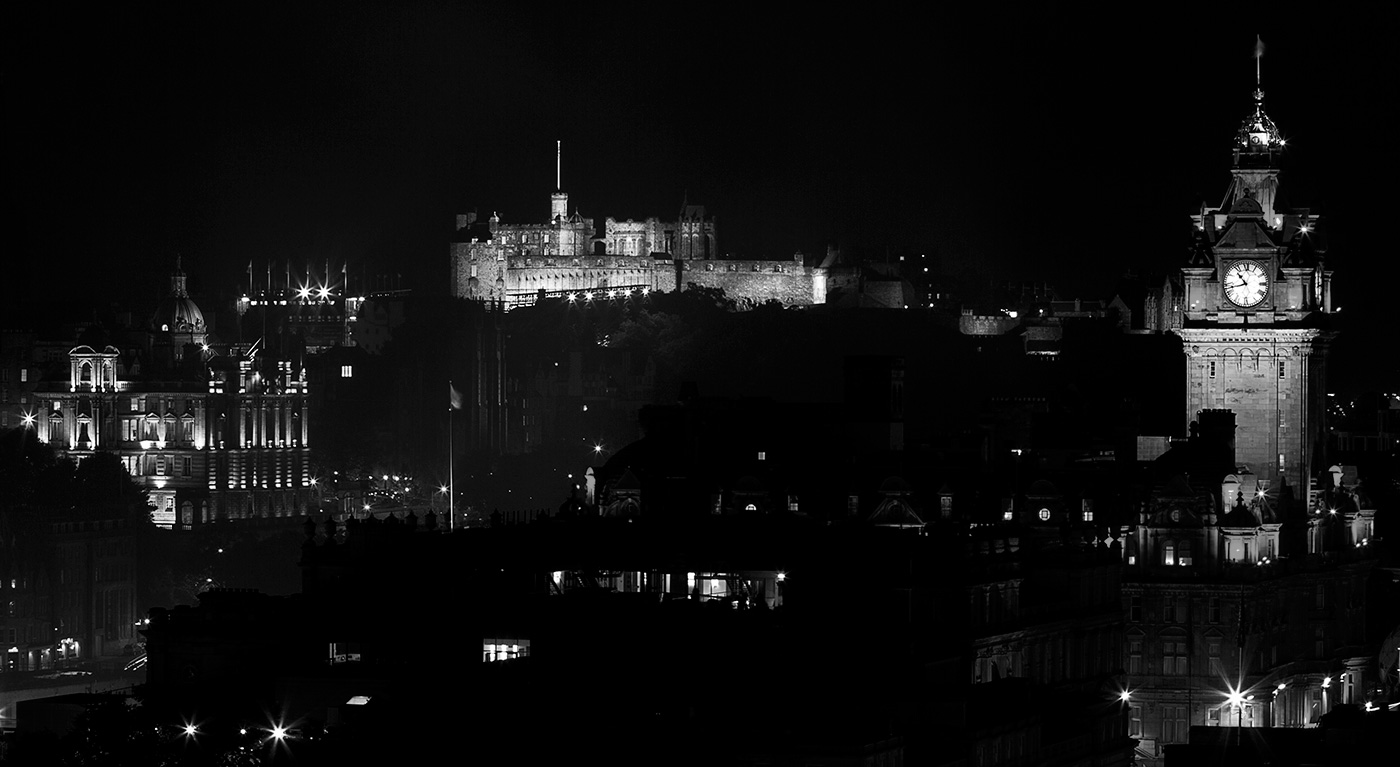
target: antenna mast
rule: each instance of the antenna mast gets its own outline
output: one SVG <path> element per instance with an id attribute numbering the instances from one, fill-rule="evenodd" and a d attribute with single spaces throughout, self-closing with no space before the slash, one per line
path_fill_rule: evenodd
<path id="1" fill-rule="evenodd" d="M 556 144 L 557 153 L 556 158 L 556 191 L 562 191 L 561 171 L 562 161 L 562 141 L 557 139 Z"/>

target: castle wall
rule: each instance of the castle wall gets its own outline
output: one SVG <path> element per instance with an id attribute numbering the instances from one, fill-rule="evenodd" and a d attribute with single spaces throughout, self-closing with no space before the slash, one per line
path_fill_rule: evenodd
<path id="1" fill-rule="evenodd" d="M 740 306 L 756 306 L 774 298 L 786 306 L 806 305 L 825 302 L 825 273 L 822 269 L 804 267 L 799 260 L 706 260 L 702 261 L 681 261 L 680 288 L 693 283 L 698 286 L 723 289 L 728 297 L 736 300 Z"/>
<path id="2" fill-rule="evenodd" d="M 1017 319 L 996 315 L 981 315 L 963 314 L 959 319 L 959 328 L 961 333 L 965 335 L 1002 335 L 1015 329 L 1019 323 Z"/>

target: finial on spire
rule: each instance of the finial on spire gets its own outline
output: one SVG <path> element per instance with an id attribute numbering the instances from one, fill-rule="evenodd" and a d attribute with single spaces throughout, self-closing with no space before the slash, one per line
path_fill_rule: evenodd
<path id="1" fill-rule="evenodd" d="M 1253 55 L 1256 62 L 1256 87 L 1261 86 L 1261 60 L 1264 53 L 1265 47 L 1260 35 L 1256 35 L 1256 43 Z"/>

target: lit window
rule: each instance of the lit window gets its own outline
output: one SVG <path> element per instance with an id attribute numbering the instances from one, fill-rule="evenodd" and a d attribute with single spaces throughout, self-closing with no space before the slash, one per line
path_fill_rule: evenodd
<path id="1" fill-rule="evenodd" d="M 758 510 L 756 504 L 750 503 L 745 506 L 745 512 L 755 512 Z"/>
<path id="2" fill-rule="evenodd" d="M 1176 564 L 1176 554 L 1175 543 L 1171 541 L 1166 541 L 1163 545 L 1163 564 L 1171 566 Z"/>
<path id="3" fill-rule="evenodd" d="M 1042 508 L 1038 513 L 1039 519 L 1042 521 L 1048 521 L 1051 516 L 1051 511 L 1047 508 Z"/>
<path id="4" fill-rule="evenodd" d="M 27 368 L 20 368 L 20 380 L 22 383 L 28 381 L 28 372 Z"/>
<path id="5" fill-rule="evenodd" d="M 766 461 L 766 451 L 757 451 L 757 460 L 762 461 Z"/>
<path id="6" fill-rule="evenodd" d="M 1003 512 L 1003 520 L 1009 522 L 1013 520 L 1013 511 L 1009 510 Z"/>
<path id="7" fill-rule="evenodd" d="M 1082 512 L 1084 522 L 1093 522 L 1094 513 L 1092 510 L 1086 510 Z"/>
<path id="8" fill-rule="evenodd" d="M 505 661 L 529 656 L 530 640 L 526 639 L 512 639 L 488 638 L 483 640 L 483 662 Z"/>
<path id="9" fill-rule="evenodd" d="M 1178 553 L 1177 562 L 1178 566 L 1190 566 L 1192 563 L 1192 545 L 1190 540 L 1182 540 L 1180 543 L 1180 548 Z"/>
<path id="10" fill-rule="evenodd" d="M 341 378 L 349 378 L 353 377 L 353 365 L 341 365 Z"/>

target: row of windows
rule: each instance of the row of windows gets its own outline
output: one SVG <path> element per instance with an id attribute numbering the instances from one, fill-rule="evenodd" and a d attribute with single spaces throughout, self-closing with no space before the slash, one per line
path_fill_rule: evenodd
<path id="1" fill-rule="evenodd" d="M 1162 642 L 1161 665 L 1160 673 L 1169 676 L 1187 676 L 1190 672 L 1190 656 L 1189 643 L 1184 639 L 1169 639 Z M 1130 639 L 1129 644 L 1128 675 L 1140 675 L 1148 672 L 1143 661 L 1143 639 Z M 1220 657 L 1221 645 L 1219 641 L 1209 641 L 1207 645 L 1207 656 L 1211 672 L 1216 674 L 1223 673 Z"/>
<path id="2" fill-rule="evenodd" d="M 1190 601 L 1187 597 L 1174 596 L 1163 597 L 1163 621 L 1171 623 L 1184 623 L 1190 621 L 1189 610 Z M 1220 597 L 1208 597 L 1207 602 L 1207 622 L 1211 624 L 1219 624 L 1222 620 L 1222 609 Z M 1144 618 L 1143 603 L 1143 597 L 1139 595 L 1132 595 L 1129 600 L 1129 621 L 1134 622 L 1142 622 Z"/>
<path id="3" fill-rule="evenodd" d="M 1217 377 L 1217 360 L 1210 360 L 1207 364 L 1209 378 L 1213 379 Z M 1286 378 L 1286 361 L 1279 361 L 1277 364 L 1277 374 L 1278 378 L 1282 379 Z M 1243 357 L 1238 357 L 1237 367 L 1243 370 Z M 1258 358 L 1255 356 L 1255 369 L 1258 369 Z"/>
<path id="4" fill-rule="evenodd" d="M 123 456 L 122 460 L 129 474 L 136 476 L 150 475 L 155 476 L 165 476 L 174 475 L 178 471 L 179 476 L 192 476 L 192 456 L 167 456 L 158 454 L 153 456 L 147 455 L 139 455 Z"/>

